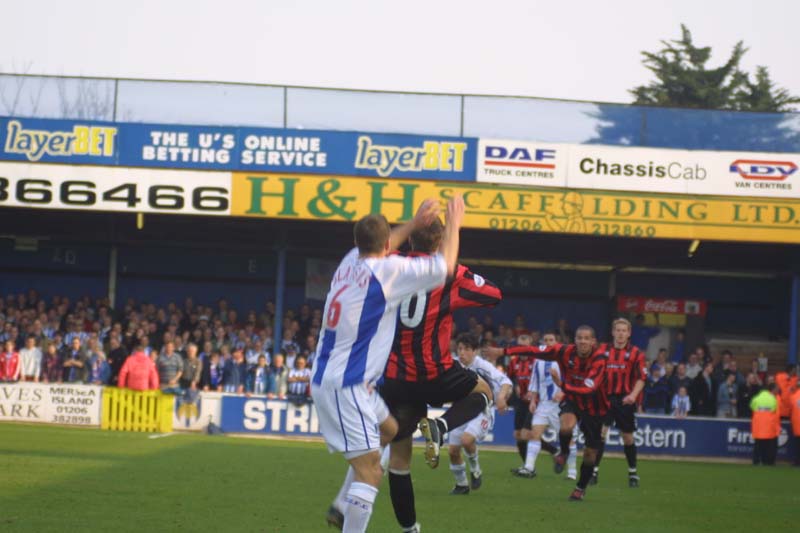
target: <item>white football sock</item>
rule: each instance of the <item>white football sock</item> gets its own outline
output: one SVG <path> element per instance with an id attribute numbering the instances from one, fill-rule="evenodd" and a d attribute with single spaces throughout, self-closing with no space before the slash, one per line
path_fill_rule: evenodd
<path id="1" fill-rule="evenodd" d="M 577 477 L 577 446 L 575 443 L 571 443 L 569 449 L 569 454 L 567 462 L 568 472 L 568 476 L 573 477 Z"/>
<path id="2" fill-rule="evenodd" d="M 365 533 L 371 516 L 374 502 L 378 493 L 378 489 L 367 484 L 359 482 L 353 482 L 345 498 L 346 506 L 343 513 L 344 517 L 343 533 Z"/>
<path id="3" fill-rule="evenodd" d="M 475 476 L 480 476 L 482 472 L 480 467 L 479 458 L 479 453 L 477 447 L 476 448 L 474 455 L 470 455 L 469 453 L 465 451 L 465 454 L 467 458 L 469 463 L 470 470 Z"/>
<path id="4" fill-rule="evenodd" d="M 525 466 L 526 469 L 531 472 L 535 470 L 535 466 L 536 460 L 541 449 L 541 441 L 536 441 L 532 440 L 528 442 L 526 455 Z"/>
<path id="5" fill-rule="evenodd" d="M 468 486 L 466 471 L 466 465 L 462 463 L 463 464 L 451 464 L 450 469 L 454 476 L 456 480 L 456 485 L 463 486 Z"/>

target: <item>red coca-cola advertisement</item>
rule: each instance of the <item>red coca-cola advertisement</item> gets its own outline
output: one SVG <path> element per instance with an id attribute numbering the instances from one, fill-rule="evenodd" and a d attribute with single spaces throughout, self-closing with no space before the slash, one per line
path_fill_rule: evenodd
<path id="1" fill-rule="evenodd" d="M 618 311 L 628 313 L 651 313 L 668 314 L 691 315 L 705 317 L 707 310 L 707 303 L 703 300 L 640 297 L 636 296 L 617 296 L 617 307 Z"/>

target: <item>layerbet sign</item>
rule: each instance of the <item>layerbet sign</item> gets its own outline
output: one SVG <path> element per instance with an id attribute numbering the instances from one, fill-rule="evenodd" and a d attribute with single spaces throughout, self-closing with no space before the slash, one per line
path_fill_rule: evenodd
<path id="1" fill-rule="evenodd" d="M 650 313 L 673 314 L 705 316 L 707 311 L 707 303 L 702 300 L 675 299 L 626 296 L 618 296 L 617 301 L 617 310 L 621 312 L 632 313 Z"/>

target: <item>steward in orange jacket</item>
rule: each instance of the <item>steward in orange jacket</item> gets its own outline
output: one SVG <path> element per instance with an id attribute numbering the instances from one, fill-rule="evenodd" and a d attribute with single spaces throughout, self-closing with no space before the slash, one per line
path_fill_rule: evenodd
<path id="1" fill-rule="evenodd" d="M 751 401 L 750 405 L 752 412 L 751 433 L 755 442 L 753 454 L 753 464 L 775 465 L 777 453 L 777 444 L 780 431 L 780 418 L 778 410 L 778 386 L 774 382 L 758 393 Z"/>

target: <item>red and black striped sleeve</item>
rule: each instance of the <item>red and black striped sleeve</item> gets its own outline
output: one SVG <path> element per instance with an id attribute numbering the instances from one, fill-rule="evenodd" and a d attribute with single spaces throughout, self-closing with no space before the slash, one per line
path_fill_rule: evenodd
<path id="1" fill-rule="evenodd" d="M 517 346 L 504 348 L 504 355 L 514 356 L 515 355 L 528 356 L 543 360 L 554 361 L 559 361 L 563 356 L 568 345 L 556 344 L 550 347 L 542 346 Z"/>
<path id="2" fill-rule="evenodd" d="M 582 395 L 590 395 L 597 392 L 603 384 L 605 377 L 605 373 L 607 358 L 605 354 L 596 351 L 591 357 L 593 358 L 590 364 L 589 370 L 581 385 L 574 385 L 565 380 L 564 385 L 565 392 Z"/>
<path id="3" fill-rule="evenodd" d="M 466 267 L 462 265 L 458 265 L 457 273 L 453 282 L 450 297 L 450 305 L 452 310 L 470 307 L 495 307 L 502 299 L 502 292 L 494 283 L 471 271 Z"/>
<path id="4" fill-rule="evenodd" d="M 644 352 L 637 348 L 635 348 L 633 364 L 630 373 L 630 390 L 632 391 L 637 381 L 646 381 L 647 377 L 646 368 L 646 361 Z"/>

